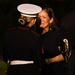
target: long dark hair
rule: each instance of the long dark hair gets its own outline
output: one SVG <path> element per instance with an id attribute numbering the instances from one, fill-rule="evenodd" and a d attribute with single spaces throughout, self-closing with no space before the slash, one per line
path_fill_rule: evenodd
<path id="1" fill-rule="evenodd" d="M 48 15 L 50 19 L 53 18 L 53 22 L 49 25 L 49 28 L 52 28 L 54 30 L 58 30 L 60 28 L 56 25 L 58 24 L 56 17 L 55 19 L 54 11 L 49 7 L 45 7 L 41 9 L 44 10 L 45 10 Z"/>

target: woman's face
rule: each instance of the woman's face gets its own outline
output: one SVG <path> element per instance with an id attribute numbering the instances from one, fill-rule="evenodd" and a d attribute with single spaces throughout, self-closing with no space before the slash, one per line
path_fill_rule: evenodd
<path id="1" fill-rule="evenodd" d="M 40 26 L 41 28 L 45 28 L 48 27 L 49 23 L 50 23 L 50 19 L 46 11 L 44 10 L 42 10 L 38 15 L 39 19 L 40 17 L 41 22 Z"/>

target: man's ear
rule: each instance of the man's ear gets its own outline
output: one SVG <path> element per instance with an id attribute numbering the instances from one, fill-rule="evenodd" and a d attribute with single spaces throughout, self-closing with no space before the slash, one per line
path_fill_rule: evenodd
<path id="1" fill-rule="evenodd" d="M 21 16 L 18 20 L 18 21 L 21 25 L 25 25 L 26 22 Z"/>
<path id="2" fill-rule="evenodd" d="M 53 20 L 53 16 L 50 20 L 50 23 L 52 23 L 54 19 Z"/>

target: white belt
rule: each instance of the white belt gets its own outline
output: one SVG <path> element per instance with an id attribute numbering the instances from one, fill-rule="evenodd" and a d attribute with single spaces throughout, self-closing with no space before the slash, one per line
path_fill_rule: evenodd
<path id="1" fill-rule="evenodd" d="M 33 61 L 28 61 L 16 60 L 12 60 L 14 61 L 10 61 L 10 65 L 15 65 L 26 64 L 33 64 L 35 62 Z"/>

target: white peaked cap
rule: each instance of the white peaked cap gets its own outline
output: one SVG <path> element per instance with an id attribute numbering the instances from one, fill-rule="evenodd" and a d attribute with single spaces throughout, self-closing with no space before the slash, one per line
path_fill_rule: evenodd
<path id="1" fill-rule="evenodd" d="M 29 17 L 36 17 L 37 15 L 42 9 L 40 6 L 34 4 L 24 3 L 25 4 L 21 4 L 17 7 L 18 11 L 22 14 L 21 15 Z"/>

